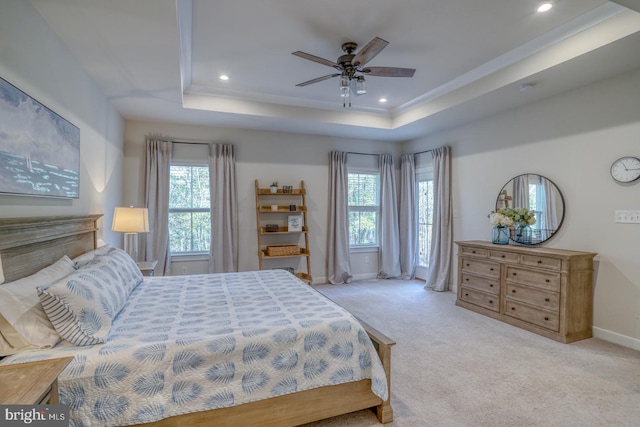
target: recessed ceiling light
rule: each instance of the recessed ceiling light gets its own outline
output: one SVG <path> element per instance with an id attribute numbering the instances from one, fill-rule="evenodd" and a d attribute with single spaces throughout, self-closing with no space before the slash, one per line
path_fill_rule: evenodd
<path id="1" fill-rule="evenodd" d="M 219 76 L 220 80 L 226 81 L 229 80 L 229 76 L 224 74 L 223 74 Z"/>
<path id="2" fill-rule="evenodd" d="M 541 13 L 549 11 L 553 6 L 553 2 L 543 2 L 538 6 L 537 11 Z"/>
<path id="3" fill-rule="evenodd" d="M 388 101 L 387 100 L 386 98 L 380 98 L 379 101 L 380 103 L 384 103 Z"/>

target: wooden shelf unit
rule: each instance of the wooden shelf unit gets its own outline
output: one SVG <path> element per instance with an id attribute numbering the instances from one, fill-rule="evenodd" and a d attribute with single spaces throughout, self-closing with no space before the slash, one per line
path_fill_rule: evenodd
<path id="1" fill-rule="evenodd" d="M 270 267 L 265 266 L 265 261 L 290 258 L 306 258 L 306 271 L 294 271 L 295 276 L 310 284 L 312 283 L 310 260 L 308 223 L 307 218 L 306 191 L 304 181 L 300 181 L 300 187 L 293 189 L 289 192 L 285 192 L 280 187 L 275 193 L 269 188 L 260 188 L 259 181 L 255 179 L 256 211 L 256 219 L 258 248 L 259 270 L 279 267 L 274 263 Z M 299 245 L 300 250 L 299 254 L 269 256 L 266 248 L 271 244 L 284 244 Z M 299 214 L 302 219 L 302 229 L 298 231 L 289 231 L 287 223 L 290 214 Z M 278 223 L 277 231 L 267 231 L 265 225 L 272 223 Z M 296 205 L 296 210 L 291 210 L 290 205 Z M 273 210 L 271 205 L 277 205 L 277 209 Z M 291 202 L 286 205 L 282 202 Z M 281 225 L 284 220 L 285 225 Z"/>

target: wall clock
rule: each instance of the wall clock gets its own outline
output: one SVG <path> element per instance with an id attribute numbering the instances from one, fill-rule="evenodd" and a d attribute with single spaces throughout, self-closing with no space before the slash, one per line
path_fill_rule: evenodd
<path id="1" fill-rule="evenodd" d="M 640 176 L 640 159 L 632 156 L 625 156 L 614 161 L 610 169 L 611 176 L 616 181 L 622 183 L 629 183 L 637 180 Z"/>

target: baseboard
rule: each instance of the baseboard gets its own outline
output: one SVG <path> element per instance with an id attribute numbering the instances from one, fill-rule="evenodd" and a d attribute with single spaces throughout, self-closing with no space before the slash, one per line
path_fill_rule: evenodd
<path id="1" fill-rule="evenodd" d="M 630 337 L 619 334 L 618 333 L 603 329 L 602 328 L 592 327 L 593 337 L 597 338 L 623 346 L 629 348 L 640 351 L 640 340 Z"/>

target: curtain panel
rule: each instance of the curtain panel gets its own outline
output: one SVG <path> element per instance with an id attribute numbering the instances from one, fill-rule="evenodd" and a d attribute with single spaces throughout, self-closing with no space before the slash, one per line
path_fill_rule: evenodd
<path id="1" fill-rule="evenodd" d="M 401 279 L 408 280 L 415 278 L 415 273 L 418 248 L 418 209 L 416 197 L 417 187 L 414 154 L 408 154 L 401 157 L 400 182 L 400 192 L 399 223 L 400 261 Z"/>
<path id="2" fill-rule="evenodd" d="M 450 283 L 451 256 L 453 241 L 451 193 L 451 169 L 450 148 L 446 146 L 432 150 L 434 171 L 433 182 L 434 206 L 432 228 L 432 239 L 429 258 L 429 267 L 425 287 L 432 288 L 436 291 L 446 291 L 450 289 Z"/>
<path id="3" fill-rule="evenodd" d="M 347 152 L 332 151 L 330 155 L 329 166 L 329 194 L 327 252 L 327 265 L 328 281 L 333 284 L 350 283 L 352 279 L 349 249 L 348 208 L 348 179 Z"/>
<path id="4" fill-rule="evenodd" d="M 145 205 L 148 210 L 149 228 L 150 232 L 146 234 L 143 240 L 141 252 L 147 260 L 157 260 L 156 273 L 163 275 L 170 275 L 170 255 L 168 226 L 169 218 L 169 204 L 170 170 L 172 147 L 172 143 L 168 141 L 152 140 L 147 140 L 145 156 Z"/>
<path id="5" fill-rule="evenodd" d="M 377 277 L 382 279 L 397 278 L 401 277 L 400 258 L 400 251 L 396 186 L 395 172 L 393 159 L 391 155 L 382 153 L 379 157 L 380 185 L 380 217 L 379 222 L 380 226 L 379 259 L 379 270 Z"/>
<path id="6" fill-rule="evenodd" d="M 238 272 L 238 236 L 237 193 L 235 162 L 235 150 L 232 144 L 216 144 L 210 143 L 209 148 L 209 169 L 211 216 L 211 238 L 209 268 L 210 273 Z"/>

